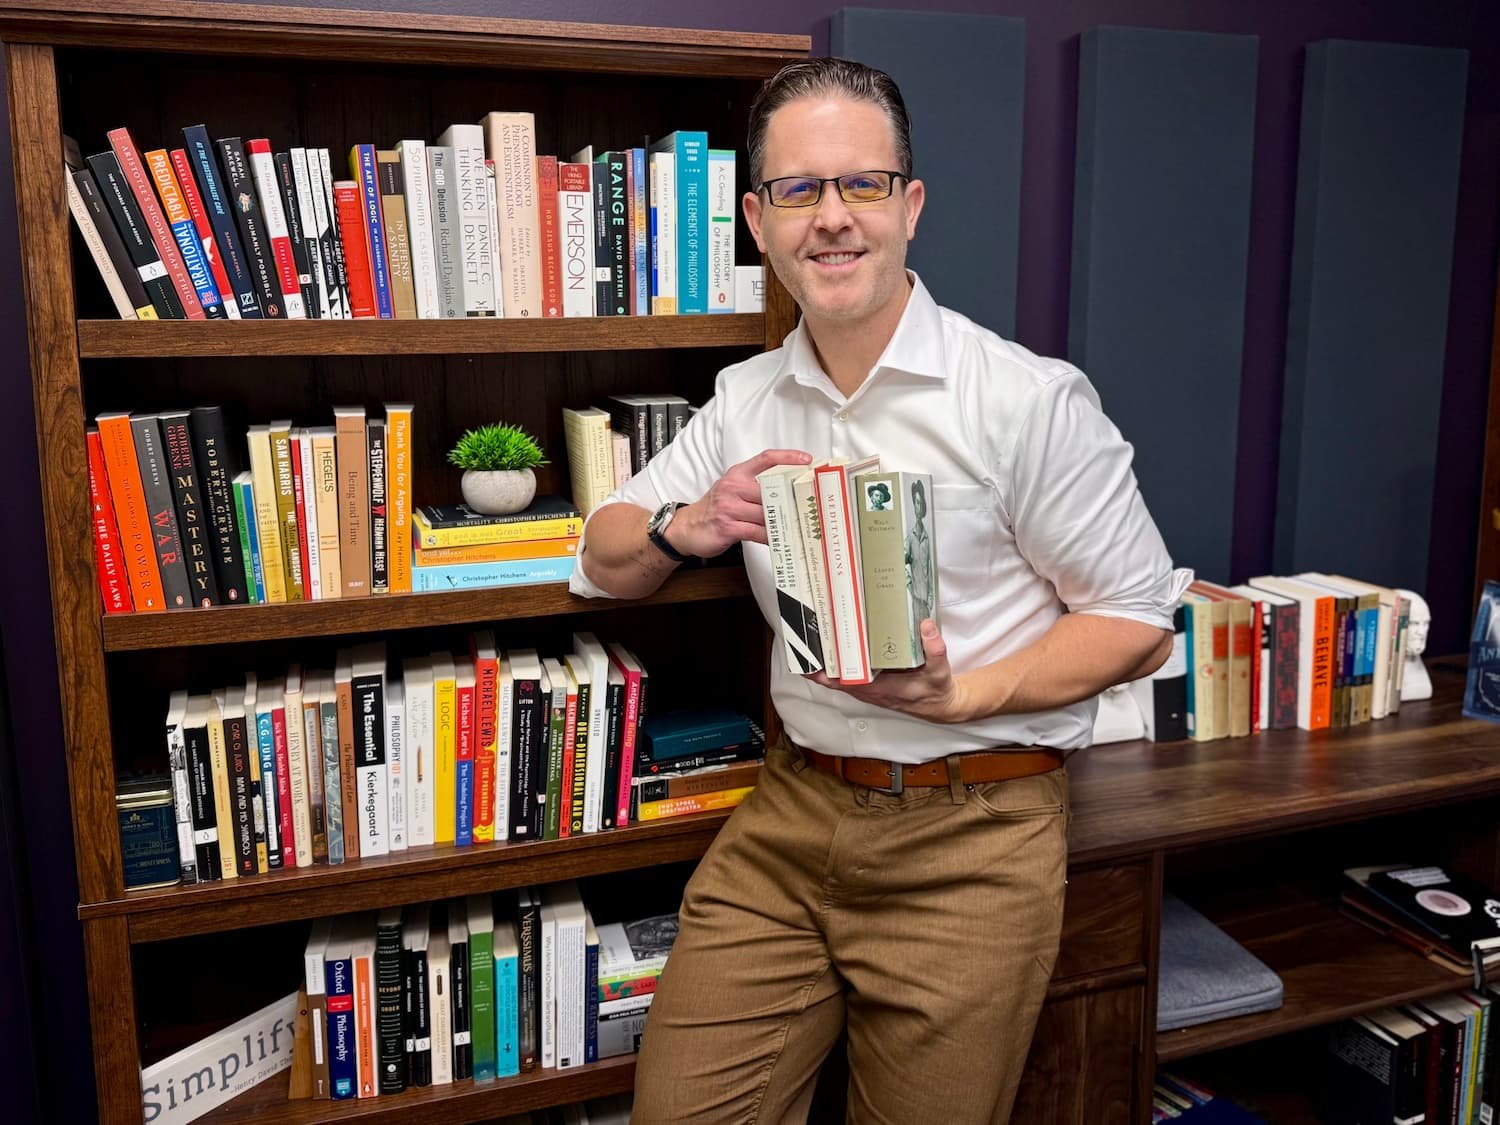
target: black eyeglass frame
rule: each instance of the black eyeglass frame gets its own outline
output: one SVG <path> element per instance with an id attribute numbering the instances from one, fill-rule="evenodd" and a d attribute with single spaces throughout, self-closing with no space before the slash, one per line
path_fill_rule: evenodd
<path id="1" fill-rule="evenodd" d="M 804 209 L 819 206 L 826 184 L 837 184 L 840 200 L 846 204 L 858 204 L 880 202 L 893 196 L 897 178 L 911 182 L 912 177 L 900 171 L 881 169 L 868 169 L 827 178 L 796 175 L 780 177 L 762 182 L 756 190 L 765 190 L 769 205 L 781 209 Z M 841 181 L 861 176 L 867 176 L 876 173 L 890 177 L 890 186 L 885 194 L 875 199 L 851 200 L 845 195 Z M 771 189 L 772 184 L 788 180 L 807 181 L 818 181 L 818 193 L 811 202 L 800 204 L 777 203 Z"/>

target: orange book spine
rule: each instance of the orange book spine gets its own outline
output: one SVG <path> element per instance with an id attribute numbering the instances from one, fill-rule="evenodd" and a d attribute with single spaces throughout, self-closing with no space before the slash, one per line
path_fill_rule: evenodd
<path id="1" fill-rule="evenodd" d="M 133 605 L 137 612 L 164 611 L 165 601 L 151 537 L 147 508 L 128 414 L 100 415 L 97 420 L 103 458 L 118 526 Z"/>
<path id="2" fill-rule="evenodd" d="M 89 488 L 94 521 L 94 536 L 97 578 L 105 613 L 130 612 L 132 605 L 128 583 L 122 563 L 120 537 L 111 501 L 100 436 L 97 430 L 90 428 L 86 438 Z"/>
<path id="3" fill-rule="evenodd" d="M 1315 621 L 1310 729 L 1326 729 L 1330 726 L 1333 677 L 1335 618 L 1335 598 L 1322 596 L 1315 601 Z"/>
<path id="4" fill-rule="evenodd" d="M 562 287 L 562 262 L 558 204 L 559 171 L 558 158 L 554 156 L 537 156 L 538 203 L 540 223 L 543 312 L 544 318 L 563 317 Z"/>
<path id="5" fill-rule="evenodd" d="M 358 1098 L 375 1098 L 378 1091 L 377 1082 L 376 1045 L 377 1033 L 374 1010 L 373 957 L 357 952 L 354 959 L 355 979 L 355 999 L 358 1090 Z"/>
<path id="6" fill-rule="evenodd" d="M 456 547 L 417 549 L 415 553 L 416 566 L 420 567 L 449 565 L 463 563 L 487 563 L 573 556 L 577 553 L 579 537 L 574 536 L 555 539 Z"/>
<path id="7" fill-rule="evenodd" d="M 640 802 L 637 820 L 644 822 L 701 812 L 732 808 L 741 803 L 753 791 L 754 785 L 704 794 L 670 798 L 657 801 Z"/>

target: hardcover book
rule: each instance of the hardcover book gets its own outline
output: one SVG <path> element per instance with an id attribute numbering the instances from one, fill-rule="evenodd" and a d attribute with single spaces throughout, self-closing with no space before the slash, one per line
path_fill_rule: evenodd
<path id="1" fill-rule="evenodd" d="M 461 267 L 461 221 L 459 215 L 459 194 L 454 152 L 452 146 L 430 145 L 425 149 L 429 168 L 435 260 L 440 313 L 445 318 L 465 317 L 464 277 Z"/>
<path id="2" fill-rule="evenodd" d="M 933 515 L 931 511 L 932 479 L 927 473 L 893 472 L 856 475 L 851 500 L 857 512 L 858 543 L 871 667 L 875 669 L 910 669 L 926 663 L 920 629 L 924 619 L 938 623 L 938 577 Z"/>
<path id="3" fill-rule="evenodd" d="M 447 206 L 456 204 L 457 254 L 455 261 L 462 279 L 463 315 L 471 317 L 495 316 L 493 242 L 488 236 L 489 212 L 486 198 L 485 131 L 480 125 L 454 124 L 437 137 L 437 146 L 452 151 L 452 167 L 447 189 L 453 193 Z M 491 153 L 498 166 L 501 158 Z"/>
<path id="4" fill-rule="evenodd" d="M 788 667 L 800 675 L 823 669 L 823 639 L 819 632 L 811 585 L 810 564 L 797 517 L 792 482 L 804 467 L 783 465 L 770 468 L 758 475 L 773 578 L 777 592 L 778 626 Z"/>
<path id="5" fill-rule="evenodd" d="M 541 249 L 535 118 L 530 112 L 491 112 L 482 119 L 484 155 L 494 162 L 496 173 L 496 194 L 500 225 L 498 266 L 504 307 L 508 317 L 542 317 Z"/>
<path id="6" fill-rule="evenodd" d="M 400 153 L 395 149 L 375 150 L 376 168 L 390 278 L 392 308 L 395 318 L 410 319 L 417 317 L 413 263 L 412 238 L 409 227 Z"/>
<path id="7" fill-rule="evenodd" d="M 865 621 L 863 585 L 852 483 L 857 476 L 878 469 L 879 457 L 869 456 L 845 463 L 842 458 L 813 468 L 822 535 L 823 564 L 827 577 L 834 638 L 837 644 L 840 682 L 852 684 L 865 683 L 872 679 L 868 635 Z"/>

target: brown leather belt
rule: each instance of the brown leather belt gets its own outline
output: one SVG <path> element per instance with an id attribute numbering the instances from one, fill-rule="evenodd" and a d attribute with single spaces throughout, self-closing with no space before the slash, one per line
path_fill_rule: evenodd
<path id="1" fill-rule="evenodd" d="M 976 751 L 914 765 L 899 766 L 887 760 L 829 755 L 803 747 L 796 747 L 809 763 L 824 772 L 851 783 L 893 794 L 900 794 L 907 787 L 949 787 L 953 780 L 950 775 L 949 762 L 957 762 L 959 785 L 1009 780 L 1048 772 L 1063 766 L 1064 756 L 1060 750 L 1046 749 Z"/>

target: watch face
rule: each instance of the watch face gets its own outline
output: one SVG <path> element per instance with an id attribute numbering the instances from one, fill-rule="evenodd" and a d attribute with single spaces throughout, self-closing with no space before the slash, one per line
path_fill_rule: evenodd
<path id="1" fill-rule="evenodd" d="M 660 533 L 676 510 L 676 504 L 668 503 L 657 510 L 648 521 L 647 529 L 649 533 Z"/>

